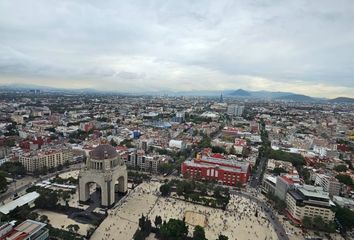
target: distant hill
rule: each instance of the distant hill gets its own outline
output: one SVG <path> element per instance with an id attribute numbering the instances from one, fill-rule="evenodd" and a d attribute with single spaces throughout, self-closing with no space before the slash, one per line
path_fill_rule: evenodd
<path id="1" fill-rule="evenodd" d="M 339 98 L 330 99 L 329 102 L 334 103 L 354 103 L 354 98 L 342 97 L 337 97 Z"/>
<path id="2" fill-rule="evenodd" d="M 247 91 L 242 89 L 239 89 L 235 91 L 230 93 L 229 95 L 233 96 L 246 97 L 251 96 L 251 93 Z"/>
<path id="3" fill-rule="evenodd" d="M 225 96 L 236 97 L 248 98 L 267 99 L 273 99 L 279 97 L 289 95 L 294 93 L 288 92 L 280 92 L 262 91 L 249 91 L 241 89 L 239 89 L 235 91 L 230 90 L 224 91 L 225 95 Z"/>
<path id="4" fill-rule="evenodd" d="M 234 89 L 220 90 L 197 90 L 181 91 L 165 90 L 147 91 L 143 93 L 141 92 L 122 92 L 114 90 L 108 91 L 96 89 L 91 89 L 87 88 L 77 89 L 59 88 L 46 86 L 42 86 L 33 84 L 5 84 L 0 86 L 0 92 L 7 91 L 25 91 L 33 89 L 38 89 L 44 92 L 61 92 L 81 94 L 89 93 L 92 94 L 112 94 L 135 95 L 148 95 L 155 96 L 159 95 L 178 96 L 191 96 L 196 97 L 200 96 L 207 97 L 215 97 L 219 98 L 221 93 L 225 97 L 230 97 L 246 99 L 254 99 L 279 100 L 299 102 L 308 102 L 313 101 L 317 102 L 338 103 L 350 103 L 354 104 L 354 98 L 342 97 L 338 97 L 334 99 L 316 98 L 300 94 L 296 94 L 291 92 L 283 92 L 261 91 L 251 91 L 242 89 L 232 90 Z"/>
<path id="5" fill-rule="evenodd" d="M 289 94 L 291 95 L 282 96 L 275 99 L 280 100 L 292 101 L 301 102 L 308 102 L 316 100 L 311 97 L 305 95 L 299 94 Z"/>

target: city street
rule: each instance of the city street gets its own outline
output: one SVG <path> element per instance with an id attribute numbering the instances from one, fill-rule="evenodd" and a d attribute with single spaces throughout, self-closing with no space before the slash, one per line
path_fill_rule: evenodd
<path id="1" fill-rule="evenodd" d="M 7 200 L 8 199 L 13 199 L 15 194 L 23 191 L 41 181 L 49 179 L 61 173 L 68 172 L 74 170 L 80 169 L 83 163 L 79 163 L 71 165 L 69 167 L 60 171 L 48 174 L 39 178 L 36 178 L 31 176 L 27 176 L 21 179 L 15 180 L 15 182 L 10 183 L 7 191 L 4 193 L 0 195 L 0 201 L 1 203 Z"/>
<path id="2" fill-rule="evenodd" d="M 273 210 L 268 207 L 263 200 L 259 199 L 258 197 L 254 196 L 251 194 L 250 193 L 233 190 L 230 190 L 230 193 L 235 195 L 239 195 L 247 198 L 257 203 L 264 211 L 270 222 L 273 226 L 276 232 L 279 239 L 282 240 L 289 240 L 289 239 L 284 228 L 280 222 L 278 218 L 273 212 Z"/>

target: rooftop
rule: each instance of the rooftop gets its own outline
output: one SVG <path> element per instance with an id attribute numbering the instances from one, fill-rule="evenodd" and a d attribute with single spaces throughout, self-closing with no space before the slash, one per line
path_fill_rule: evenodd
<path id="1" fill-rule="evenodd" d="M 33 201 L 39 197 L 40 195 L 39 193 L 35 192 L 31 192 L 29 193 L 24 195 L 15 200 L 12 201 L 0 207 L 0 212 L 4 214 L 8 214 L 11 211 L 17 207 L 19 207 L 29 203 Z"/>
<path id="2" fill-rule="evenodd" d="M 43 229 L 46 225 L 46 224 L 39 222 L 31 220 L 26 220 L 20 224 L 7 234 L 3 237 L 0 238 L 0 240 L 2 239 L 11 240 L 21 240 L 28 239 L 28 237 L 40 231 L 44 232 L 45 229 Z"/>
<path id="3" fill-rule="evenodd" d="M 324 199 L 328 199 L 329 201 L 329 195 L 328 193 L 323 191 L 322 187 L 318 187 L 310 185 L 303 185 L 303 186 L 298 188 L 298 189 L 304 196 L 309 197 L 320 198 Z"/>
<path id="4" fill-rule="evenodd" d="M 191 161 L 185 161 L 184 163 L 189 166 L 195 167 L 206 168 L 213 168 L 217 167 L 225 171 L 239 173 L 245 172 L 241 170 L 243 169 L 238 168 L 235 168 L 223 166 L 213 164 L 203 163 L 205 162 L 199 163 L 198 163 Z"/>
<path id="5" fill-rule="evenodd" d="M 90 153 L 90 157 L 95 160 L 101 160 L 114 158 L 118 156 L 118 154 L 115 148 L 112 146 L 108 144 L 102 144 L 94 148 Z"/>

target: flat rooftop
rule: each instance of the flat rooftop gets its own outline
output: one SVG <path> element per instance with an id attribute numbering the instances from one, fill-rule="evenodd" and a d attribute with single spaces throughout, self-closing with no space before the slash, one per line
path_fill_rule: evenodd
<path id="1" fill-rule="evenodd" d="M 224 166 L 213 164 L 202 162 L 198 163 L 191 161 L 185 161 L 184 163 L 188 166 L 204 168 L 213 168 L 218 167 L 218 168 L 228 172 L 241 173 L 246 173 L 246 171 L 244 171 L 240 168 L 236 168 Z"/>
<path id="2" fill-rule="evenodd" d="M 0 239 L 13 240 L 21 240 L 26 239 L 33 234 L 43 230 L 41 229 L 45 228 L 46 224 L 39 222 L 31 220 L 26 220 L 20 224 L 2 238 L 0 238 Z"/>
<path id="3" fill-rule="evenodd" d="M 40 196 L 40 194 L 34 191 L 24 195 L 15 200 L 12 201 L 0 207 L 0 212 L 4 214 L 8 214 L 11 211 L 17 207 L 20 207 L 31 202 L 32 202 Z"/>

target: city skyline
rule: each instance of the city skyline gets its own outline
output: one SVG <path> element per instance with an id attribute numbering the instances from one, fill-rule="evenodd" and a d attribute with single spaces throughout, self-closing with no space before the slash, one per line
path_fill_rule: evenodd
<path id="1" fill-rule="evenodd" d="M 101 3 L 93 1 L 63 1 L 52 3 L 45 1 L 1 1 L 0 6 L 0 84 L 34 84 L 62 88 L 88 88 L 126 92 L 212 90 L 231 90 L 242 89 L 292 92 L 317 97 L 354 97 L 354 31 L 351 27 L 354 21 L 354 4 L 350 1 L 342 1 L 338 3 L 331 1 L 312 2 L 302 1 L 255 1 L 251 2 L 231 1 L 204 2 L 174 1 L 170 2 L 158 1 L 136 1 L 132 2 L 108 1 Z"/>

